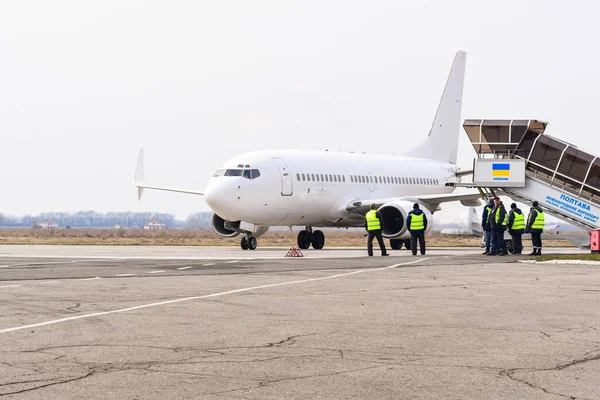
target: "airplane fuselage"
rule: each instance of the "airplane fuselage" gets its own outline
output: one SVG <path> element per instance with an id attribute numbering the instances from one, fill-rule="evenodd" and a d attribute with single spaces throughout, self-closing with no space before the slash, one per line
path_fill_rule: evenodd
<path id="1" fill-rule="evenodd" d="M 205 191 L 206 202 L 216 214 L 229 221 L 245 221 L 257 225 L 274 226 L 278 225 L 289 226 L 300 225 L 328 227 L 340 227 L 363 226 L 364 219 L 349 218 L 345 206 L 355 199 L 361 199 L 363 203 L 371 199 L 393 198 L 450 193 L 455 189 L 444 185 L 449 182 L 456 182 L 456 165 L 424 159 L 407 157 L 304 150 L 265 150 L 242 154 L 227 161 L 212 177 Z M 258 171 L 261 175 L 255 178 L 251 171 Z"/>

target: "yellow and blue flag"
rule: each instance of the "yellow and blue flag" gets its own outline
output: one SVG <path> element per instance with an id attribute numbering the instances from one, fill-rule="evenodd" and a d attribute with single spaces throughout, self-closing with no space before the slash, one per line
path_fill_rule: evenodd
<path id="1" fill-rule="evenodd" d="M 495 177 L 509 177 L 510 175 L 510 164 L 508 163 L 493 163 L 492 166 L 492 176 Z"/>

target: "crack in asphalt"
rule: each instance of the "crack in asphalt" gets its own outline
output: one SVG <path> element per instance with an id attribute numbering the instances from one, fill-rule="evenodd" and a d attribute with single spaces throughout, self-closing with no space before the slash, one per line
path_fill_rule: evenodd
<path id="1" fill-rule="evenodd" d="M 67 383 L 81 380 L 86 378 L 94 374 L 96 372 L 92 371 L 84 375 L 78 377 L 72 378 L 50 383 L 43 385 L 11 392 L 0 393 L 0 397 L 28 392 L 38 390 L 46 387 L 58 385 Z"/>
<path id="2" fill-rule="evenodd" d="M 559 371 L 575 365 L 586 363 L 592 361 L 600 360 L 600 354 L 597 354 L 591 357 L 585 357 L 581 359 L 574 360 L 551 368 L 522 368 L 508 369 L 500 371 L 499 376 L 505 376 L 515 381 L 523 383 L 531 387 L 542 391 L 548 394 L 557 395 L 569 399 L 577 399 L 577 397 L 563 394 L 559 393 L 552 392 L 540 386 L 538 386 L 530 382 L 525 379 L 518 378 L 512 375 L 515 373 L 523 371 L 534 372 L 555 371 Z"/>

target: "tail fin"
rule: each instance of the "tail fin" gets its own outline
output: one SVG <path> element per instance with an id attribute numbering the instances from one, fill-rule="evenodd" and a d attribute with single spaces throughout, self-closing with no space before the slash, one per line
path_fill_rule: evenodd
<path id="1" fill-rule="evenodd" d="M 456 164 L 457 160 L 458 143 L 460 128 L 461 111 L 466 60 L 466 52 L 462 51 L 457 51 L 453 64 L 428 137 L 421 143 L 406 154 L 409 156 L 432 159 L 443 162 Z"/>

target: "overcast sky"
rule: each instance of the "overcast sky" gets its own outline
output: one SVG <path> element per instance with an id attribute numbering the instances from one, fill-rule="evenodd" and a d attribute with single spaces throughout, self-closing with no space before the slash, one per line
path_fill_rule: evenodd
<path id="1" fill-rule="evenodd" d="M 2 1 L 0 10 L 0 212 L 17 215 L 47 211 L 167 211 L 182 219 L 192 212 L 209 210 L 200 196 L 147 191 L 139 203 L 132 182 L 138 148 L 146 146 L 146 178 L 149 183 L 203 190 L 215 169 L 237 153 L 267 148 L 299 148 L 399 154 L 427 135 L 456 50 L 468 51 L 462 118 L 534 118 L 550 121 L 547 133 L 599 155 L 596 115 L 600 107 L 599 4 L 589 1 L 398 1 L 161 1 Z M 461 127 L 460 165 L 470 169 L 474 152 Z"/>

